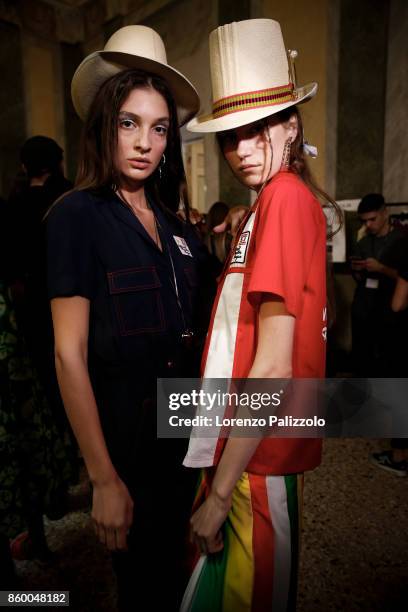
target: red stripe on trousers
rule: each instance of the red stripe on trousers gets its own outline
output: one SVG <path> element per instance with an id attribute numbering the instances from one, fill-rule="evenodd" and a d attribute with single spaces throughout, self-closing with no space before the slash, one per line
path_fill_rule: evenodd
<path id="1" fill-rule="evenodd" d="M 274 533 L 270 515 L 266 484 L 266 476 L 262 476 L 253 474 L 248 474 L 249 478 L 253 518 L 253 546 L 254 568 L 254 576 L 251 612 L 264 612 L 272 609 L 273 591 L 274 559 Z"/>

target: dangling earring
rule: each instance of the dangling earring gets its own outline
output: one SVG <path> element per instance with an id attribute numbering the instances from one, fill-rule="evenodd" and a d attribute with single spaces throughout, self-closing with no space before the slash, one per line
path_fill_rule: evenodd
<path id="1" fill-rule="evenodd" d="M 292 143 L 292 139 L 288 138 L 285 143 L 282 156 L 281 169 L 282 170 L 288 170 L 290 165 L 291 149 Z"/>
<path id="2" fill-rule="evenodd" d="M 164 173 L 164 168 L 166 161 L 165 154 L 163 154 L 162 158 L 159 165 L 159 178 L 161 181 L 162 177 L 162 170 Z"/>
<path id="3" fill-rule="evenodd" d="M 118 189 L 118 182 L 116 172 L 113 172 L 112 177 L 111 184 L 111 188 L 114 193 L 116 193 Z"/>

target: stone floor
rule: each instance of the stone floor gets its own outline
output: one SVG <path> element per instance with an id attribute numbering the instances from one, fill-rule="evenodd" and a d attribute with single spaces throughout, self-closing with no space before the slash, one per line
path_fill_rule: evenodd
<path id="1" fill-rule="evenodd" d="M 323 465 L 317 470 L 308 474 L 305 484 L 305 498 L 302 559 L 299 589 L 298 612 L 400 612 L 408 610 L 408 478 L 399 478 L 372 466 L 367 460 L 369 453 L 386 445 L 383 441 L 351 440 L 329 440 L 325 441 Z M 115 612 L 115 586 L 108 555 L 97 542 L 90 525 L 88 488 L 84 482 L 73 491 L 73 511 L 61 520 L 47 523 L 47 538 L 55 556 L 53 563 L 47 564 L 31 561 L 17 562 L 18 572 L 24 589 L 62 589 L 70 591 L 71 603 L 70 609 L 80 612 Z"/>

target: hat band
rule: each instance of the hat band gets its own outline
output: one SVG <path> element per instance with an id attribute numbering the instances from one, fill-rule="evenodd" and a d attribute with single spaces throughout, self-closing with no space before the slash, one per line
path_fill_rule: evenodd
<path id="1" fill-rule="evenodd" d="M 240 111 L 248 110 L 256 108 L 284 103 L 289 101 L 296 100 L 296 95 L 292 82 L 287 85 L 239 94 L 223 98 L 213 103 L 213 117 L 216 118 L 229 114 Z"/>

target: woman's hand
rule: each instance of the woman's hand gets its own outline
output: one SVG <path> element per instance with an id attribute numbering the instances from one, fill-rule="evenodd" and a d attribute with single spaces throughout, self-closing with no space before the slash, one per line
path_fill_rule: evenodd
<path id="1" fill-rule="evenodd" d="M 94 484 L 93 493 L 92 518 L 93 518 L 97 535 L 100 541 L 111 551 L 118 550 L 127 550 L 127 539 L 128 531 L 133 521 L 133 501 L 126 486 L 121 479 L 118 477 L 103 484 Z"/>
<path id="2" fill-rule="evenodd" d="M 191 541 L 196 543 L 201 553 L 206 554 L 219 552 L 224 547 L 222 534 L 220 530 L 226 518 L 231 507 L 231 498 L 223 499 L 212 490 L 208 497 L 200 507 L 193 515 L 190 521 L 190 537 Z"/>
<path id="3" fill-rule="evenodd" d="M 222 223 L 214 227 L 213 230 L 216 233 L 223 233 L 229 229 L 230 233 L 235 236 L 242 220 L 248 211 L 248 207 L 242 205 L 238 205 L 230 209 L 227 215 Z"/>
<path id="4" fill-rule="evenodd" d="M 127 533 L 133 519 L 133 502 L 125 485 L 119 478 L 109 455 L 101 425 L 97 406 L 88 370 L 87 350 L 88 346 L 90 300 L 79 296 L 55 298 L 51 301 L 55 341 L 56 368 L 60 390 L 69 420 L 82 453 L 90 479 L 94 487 L 92 516 L 94 520 L 98 537 L 110 550 L 126 549 Z"/>

